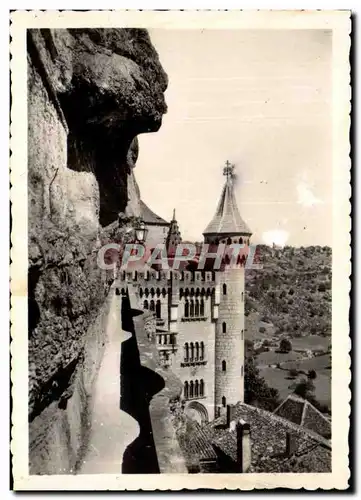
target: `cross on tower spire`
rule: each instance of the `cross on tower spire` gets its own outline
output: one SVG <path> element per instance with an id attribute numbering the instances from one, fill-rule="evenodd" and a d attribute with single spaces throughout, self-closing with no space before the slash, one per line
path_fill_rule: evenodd
<path id="1" fill-rule="evenodd" d="M 223 169 L 223 176 L 224 174 L 227 178 L 227 180 L 229 179 L 233 179 L 234 175 L 233 170 L 234 172 L 235 165 L 230 163 L 228 160 L 227 160 Z"/>

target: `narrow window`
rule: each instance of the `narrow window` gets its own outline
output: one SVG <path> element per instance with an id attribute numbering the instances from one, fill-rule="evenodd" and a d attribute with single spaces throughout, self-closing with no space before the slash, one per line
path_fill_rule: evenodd
<path id="1" fill-rule="evenodd" d="M 139 293 L 140 298 L 142 298 L 143 294 L 143 290 L 141 287 Z"/>
<path id="2" fill-rule="evenodd" d="M 187 399 L 189 398 L 189 385 L 187 381 L 184 384 L 184 398 Z"/>
<path id="3" fill-rule="evenodd" d="M 202 378 L 200 381 L 199 394 L 201 397 L 204 396 L 204 382 Z"/>
<path id="4" fill-rule="evenodd" d="M 189 302 L 186 298 L 184 309 L 184 315 L 185 317 L 189 317 Z"/>
<path id="5" fill-rule="evenodd" d="M 239 243 L 242 244 L 243 244 L 243 240 L 241 236 L 239 239 Z"/>
<path id="6" fill-rule="evenodd" d="M 226 324 L 224 321 L 222 324 L 222 332 L 225 333 L 226 333 Z"/>
<path id="7" fill-rule="evenodd" d="M 197 341 L 195 344 L 195 360 L 198 361 L 199 359 L 199 344 Z"/>
<path id="8" fill-rule="evenodd" d="M 195 315 L 197 318 L 200 314 L 200 306 L 199 301 L 200 300 L 196 299 L 195 306 Z"/>
<path id="9" fill-rule="evenodd" d="M 195 386 L 194 390 L 195 394 L 195 397 L 198 397 L 199 395 L 199 383 L 197 379 L 195 382 Z"/>
<path id="10" fill-rule="evenodd" d="M 223 284 L 223 295 L 226 295 L 227 293 L 227 285 L 225 284 Z"/>
<path id="11" fill-rule="evenodd" d="M 227 245 L 231 245 L 232 243 L 232 239 L 229 237 L 227 240 Z"/>
<path id="12" fill-rule="evenodd" d="M 144 309 L 148 309 L 149 308 L 148 301 L 146 300 L 144 300 L 144 306 L 143 304 Z"/>
<path id="13" fill-rule="evenodd" d="M 201 361 L 204 360 L 204 342 L 201 342 L 200 349 L 200 359 Z"/>
<path id="14" fill-rule="evenodd" d="M 185 343 L 184 350 L 184 360 L 187 362 L 189 358 L 189 347 L 188 343 Z"/>
<path id="15" fill-rule="evenodd" d="M 190 317 L 194 317 L 194 301 L 193 298 L 190 302 Z"/>
<path id="16" fill-rule="evenodd" d="M 223 395 L 222 400 L 222 406 L 225 407 L 226 407 L 226 399 Z"/>
<path id="17" fill-rule="evenodd" d="M 241 333 L 241 338 L 243 341 L 244 337 L 244 331 L 242 328 Z"/>
<path id="18" fill-rule="evenodd" d="M 241 370 L 241 375 L 243 378 L 244 372 L 244 365 L 242 365 Z"/>
<path id="19" fill-rule="evenodd" d="M 145 288 L 145 296 L 148 297 L 149 292 L 148 288 Z"/>
<path id="20" fill-rule="evenodd" d="M 226 362 L 224 359 L 222 362 L 222 371 L 225 372 L 226 370 Z"/>
<path id="21" fill-rule="evenodd" d="M 150 308 L 149 306 L 150 311 L 155 311 L 155 305 L 154 300 L 151 300 L 150 303 Z"/>
<path id="22" fill-rule="evenodd" d="M 194 359 L 194 346 L 193 342 L 191 343 L 190 344 L 190 361 L 193 361 Z"/>
<path id="23" fill-rule="evenodd" d="M 156 317 L 160 319 L 161 317 L 161 301 L 159 300 L 157 300 L 156 305 Z"/>
<path id="24" fill-rule="evenodd" d="M 205 313 L 204 312 L 204 300 L 202 297 L 200 304 L 200 316 L 202 316 L 203 317 Z"/>
<path id="25" fill-rule="evenodd" d="M 189 397 L 192 398 L 194 397 L 194 385 L 193 381 L 190 382 L 189 393 Z"/>
<path id="26" fill-rule="evenodd" d="M 152 297 L 156 294 L 155 293 L 154 288 L 151 288 L 150 293 Z"/>
<path id="27" fill-rule="evenodd" d="M 243 291 L 241 295 L 242 301 L 244 301 L 244 293 Z"/>

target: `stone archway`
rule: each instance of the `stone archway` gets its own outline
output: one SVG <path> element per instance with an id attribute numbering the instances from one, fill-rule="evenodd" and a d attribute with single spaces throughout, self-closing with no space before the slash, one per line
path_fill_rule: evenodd
<path id="1" fill-rule="evenodd" d="M 196 401 L 192 401 L 186 406 L 185 411 L 186 415 L 191 419 L 196 421 L 200 424 L 203 424 L 208 423 L 209 419 L 207 410 L 204 405 Z"/>

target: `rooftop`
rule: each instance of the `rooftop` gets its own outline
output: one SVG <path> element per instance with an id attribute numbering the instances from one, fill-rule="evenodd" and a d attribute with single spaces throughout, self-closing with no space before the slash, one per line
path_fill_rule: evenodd
<path id="1" fill-rule="evenodd" d="M 238 208 L 234 193 L 233 177 L 231 175 L 227 175 L 227 179 L 222 191 L 221 197 L 218 204 L 216 212 L 213 218 L 206 228 L 203 234 L 225 234 L 242 235 L 244 234 L 251 235 L 251 231 L 241 217 Z"/>
<path id="2" fill-rule="evenodd" d="M 242 419 L 250 425 L 252 461 L 248 472 L 331 472 L 331 443 L 321 436 L 279 416 L 256 407 L 239 402 L 234 408 L 233 419 L 237 420 Z M 222 416 L 198 430 L 196 426 L 191 429 L 187 439 L 188 443 L 198 443 L 197 439 L 201 439 L 202 447 L 191 444 L 188 453 L 198 453 L 204 460 L 204 454 L 208 448 L 204 443 L 209 442 L 218 455 L 220 453 L 228 457 L 232 462 L 236 462 L 237 454 L 236 431 L 230 431 L 226 424 L 226 416 Z M 286 453 L 286 436 L 289 432 L 294 438 L 294 450 L 291 455 Z M 184 449 L 184 443 L 180 442 L 183 453 L 187 453 Z"/>
<path id="3" fill-rule="evenodd" d="M 290 394 L 274 412 L 274 414 L 287 419 L 294 423 L 317 433 L 326 438 L 330 438 L 331 434 L 331 422 L 318 410 L 308 401 L 294 394 Z"/>
<path id="4" fill-rule="evenodd" d="M 168 226 L 171 224 L 162 218 L 156 214 L 141 200 L 140 201 L 141 217 L 146 224 L 161 225 Z"/>

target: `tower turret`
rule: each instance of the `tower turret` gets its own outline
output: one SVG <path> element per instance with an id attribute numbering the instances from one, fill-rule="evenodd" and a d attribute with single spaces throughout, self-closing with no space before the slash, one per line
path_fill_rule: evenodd
<path id="1" fill-rule="evenodd" d="M 219 298 L 218 317 L 216 326 L 215 353 L 215 399 L 216 415 L 219 409 L 226 408 L 226 404 L 234 404 L 244 399 L 244 302 L 245 298 L 244 287 L 245 282 L 244 263 L 240 263 L 236 266 L 224 264 L 219 272 L 219 287 L 218 294 Z M 224 244 L 239 243 L 248 245 L 251 231 L 241 217 L 237 205 L 234 193 L 234 166 L 227 161 L 223 171 L 226 179 L 217 208 L 215 215 L 203 233 L 205 242 L 211 244 L 226 243 Z"/>
<path id="2" fill-rule="evenodd" d="M 175 250 L 177 246 L 182 240 L 180 231 L 178 223 L 176 219 L 175 210 L 174 208 L 173 212 L 173 216 L 170 225 L 166 241 L 166 246 L 169 254 L 172 254 Z"/>

